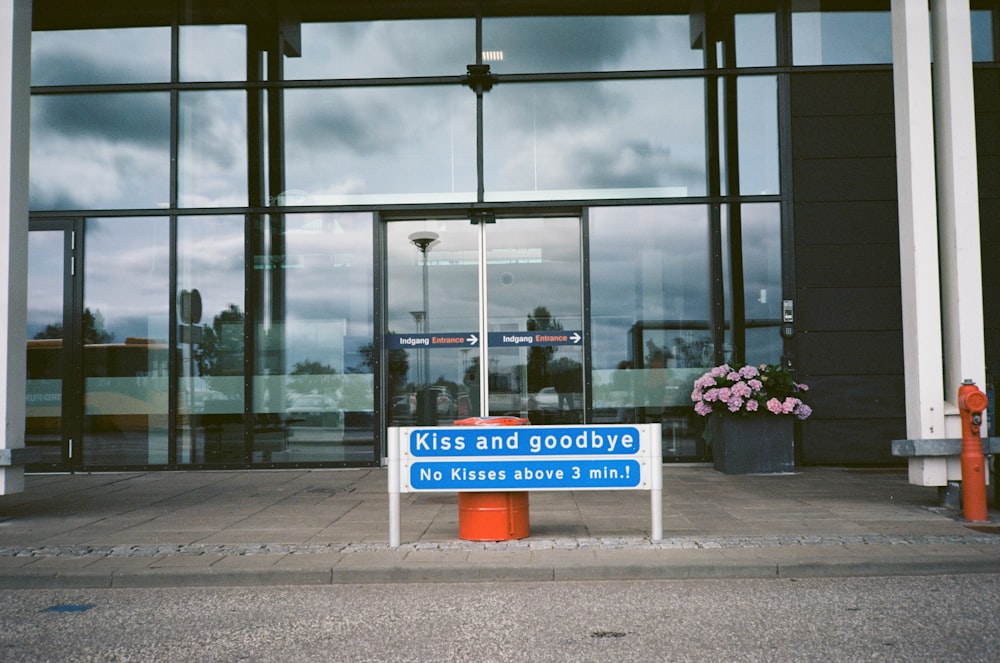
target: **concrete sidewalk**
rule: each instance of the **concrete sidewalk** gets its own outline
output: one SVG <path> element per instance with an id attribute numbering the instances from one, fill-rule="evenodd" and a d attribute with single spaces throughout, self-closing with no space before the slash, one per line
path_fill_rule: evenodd
<path id="1" fill-rule="evenodd" d="M 121 587 L 603 579 L 781 577 L 1000 572 L 1000 514 L 991 511 L 991 523 L 966 523 L 960 512 L 939 508 L 936 489 L 908 485 L 905 470 L 806 469 L 789 475 L 729 476 L 706 466 L 663 466 L 663 541 L 651 542 L 650 493 L 641 491 L 531 493 L 531 535 L 523 540 L 482 543 L 457 540 L 457 500 L 455 494 L 403 494 L 400 548 L 390 548 L 386 469 L 163 472 L 28 476 L 25 493 L 0 497 L 0 588 L 63 587 Z"/>

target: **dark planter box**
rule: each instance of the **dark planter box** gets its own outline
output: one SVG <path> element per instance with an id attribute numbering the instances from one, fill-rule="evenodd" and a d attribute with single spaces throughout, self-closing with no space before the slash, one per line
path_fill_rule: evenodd
<path id="1" fill-rule="evenodd" d="M 710 415 L 706 428 L 713 455 L 714 468 L 728 474 L 788 473 L 795 471 L 794 456 L 794 418 L 786 415 L 761 414 L 747 417 Z"/>

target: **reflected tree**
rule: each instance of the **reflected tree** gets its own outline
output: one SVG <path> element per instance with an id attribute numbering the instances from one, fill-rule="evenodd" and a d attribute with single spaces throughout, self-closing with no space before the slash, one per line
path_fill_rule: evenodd
<path id="1" fill-rule="evenodd" d="M 221 378 L 242 377 L 244 372 L 243 362 L 244 352 L 243 332 L 245 315 L 236 304 L 230 304 L 228 308 L 214 316 L 212 324 L 203 328 L 201 342 L 193 347 L 193 356 L 200 375 L 205 377 L 213 390 L 221 392 L 231 399 L 242 399 L 243 394 L 242 381 L 224 380 L 213 380 L 213 378 Z"/>
<path id="2" fill-rule="evenodd" d="M 105 329 L 105 319 L 99 310 L 93 312 L 89 307 L 84 309 L 81 321 L 84 344 L 104 344 L 114 342 L 115 334 Z M 62 322 L 57 322 L 46 326 L 44 330 L 35 334 L 34 339 L 63 339 L 65 332 Z"/>
<path id="3" fill-rule="evenodd" d="M 400 349 L 390 349 L 388 353 L 388 394 L 397 394 L 404 391 L 409 367 L 409 360 L 407 351 Z M 359 347 L 358 352 L 362 358 L 362 366 L 365 373 L 374 373 L 376 357 L 374 344 L 370 342 Z"/>
<path id="4" fill-rule="evenodd" d="M 534 346 L 528 349 L 527 369 L 528 391 L 535 392 L 546 386 L 555 386 L 550 384 L 549 363 L 558 349 L 553 346 Z M 527 331 L 555 331 L 562 330 L 563 326 L 551 314 L 546 306 L 538 306 L 527 316 L 526 325 Z"/>
<path id="5" fill-rule="evenodd" d="M 713 365 L 714 345 L 711 339 L 705 336 L 700 335 L 686 338 L 681 336 L 675 337 L 671 350 L 656 346 L 652 341 L 647 341 L 647 351 L 646 366 L 652 366 L 658 357 L 660 360 L 673 359 L 672 367 L 681 368 L 697 368 Z M 665 366 L 667 362 L 661 361 L 661 365 Z"/>
<path id="6" fill-rule="evenodd" d="M 673 358 L 672 353 L 664 348 L 658 345 L 650 338 L 646 343 L 646 347 L 645 368 L 665 368 L 667 365 L 667 360 Z"/>
<path id="7" fill-rule="evenodd" d="M 334 367 L 315 361 L 308 359 L 295 363 L 287 386 L 294 392 L 304 394 L 315 392 L 320 393 L 327 382 L 325 378 L 317 376 L 337 375 L 337 371 Z"/>

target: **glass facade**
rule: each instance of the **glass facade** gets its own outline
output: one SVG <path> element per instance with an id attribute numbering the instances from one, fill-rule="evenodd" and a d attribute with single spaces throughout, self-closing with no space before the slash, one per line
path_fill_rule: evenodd
<path id="1" fill-rule="evenodd" d="M 168 463 L 169 367 L 170 362 L 169 339 L 169 221 L 161 217 L 88 218 L 84 233 L 85 259 L 83 264 L 84 290 L 81 338 L 83 359 L 83 412 L 82 463 L 89 466 L 124 465 L 128 466 L 161 465 Z"/>
<path id="2" fill-rule="evenodd" d="M 610 2 L 605 15 L 502 16 L 458 10 L 452 16 L 404 18 L 381 6 L 365 20 L 332 7 L 287 31 L 240 13 L 189 25 L 182 10 L 165 26 L 35 31 L 31 133 L 32 293 L 29 354 L 29 441 L 47 448 L 46 465 L 75 468 L 377 464 L 387 425 L 446 422 L 467 414 L 517 413 L 539 422 L 661 422 L 666 458 L 703 461 L 709 456 L 688 396 L 695 376 L 723 360 L 778 363 L 788 349 L 779 332 L 781 301 L 787 297 L 788 157 L 779 120 L 790 104 L 783 86 L 790 66 L 882 66 L 892 62 L 888 8 L 879 3 L 846 12 L 818 0 L 794 0 L 791 4 L 754 2 L 727 16 L 710 17 L 699 37 L 687 9 L 649 2 L 649 11 L 625 16 Z M 992 57 L 990 12 L 975 12 L 977 59 Z M 544 347 L 522 347 L 515 339 L 539 331 L 564 339 Z M 59 259 L 76 265 L 56 278 Z M 431 349 L 433 337 L 453 339 Z"/>
<path id="3" fill-rule="evenodd" d="M 630 81 L 571 82 L 499 86 L 484 102 L 484 184 L 487 202 L 600 198 L 682 197 L 706 195 L 706 163 L 704 118 L 705 82 L 697 78 Z"/>
<path id="4" fill-rule="evenodd" d="M 284 162 L 287 187 L 277 199 L 279 205 L 320 205 L 418 202 L 475 202 L 476 192 L 476 116 L 474 95 L 460 87 L 417 86 L 411 87 L 373 87 L 291 90 L 284 93 L 285 126 Z"/>
<path id="5" fill-rule="evenodd" d="M 281 463 L 326 462 L 370 462 L 373 454 L 375 398 L 374 376 L 379 356 L 373 345 L 373 225 L 371 213 L 278 214 L 258 219 L 253 230 L 262 251 L 254 255 L 252 274 L 253 361 L 251 428 L 253 461 Z"/>

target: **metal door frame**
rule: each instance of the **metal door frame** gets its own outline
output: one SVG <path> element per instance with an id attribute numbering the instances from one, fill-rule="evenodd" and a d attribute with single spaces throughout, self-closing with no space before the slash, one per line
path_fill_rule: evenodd
<path id="1" fill-rule="evenodd" d="M 62 219 L 32 219 L 29 223 L 29 241 L 31 232 L 63 232 L 63 330 L 61 368 L 62 391 L 61 398 L 61 459 L 59 464 L 32 465 L 29 469 L 76 471 L 82 468 L 83 375 L 82 344 L 83 261 L 84 247 L 83 219 L 76 217 L 69 217 Z M 29 279 L 32 272 L 29 264 Z"/>

